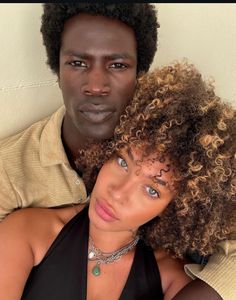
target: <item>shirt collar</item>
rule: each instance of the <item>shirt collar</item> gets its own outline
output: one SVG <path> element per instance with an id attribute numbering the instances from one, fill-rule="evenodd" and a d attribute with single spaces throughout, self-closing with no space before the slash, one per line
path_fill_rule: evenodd
<path id="1" fill-rule="evenodd" d="M 59 164 L 65 164 L 63 163 L 69 164 L 69 162 L 64 149 L 61 138 L 61 131 L 62 123 L 65 113 L 65 107 L 63 104 L 54 114 L 53 113 L 43 129 L 40 141 L 40 159 L 43 166 L 47 166 Z"/>

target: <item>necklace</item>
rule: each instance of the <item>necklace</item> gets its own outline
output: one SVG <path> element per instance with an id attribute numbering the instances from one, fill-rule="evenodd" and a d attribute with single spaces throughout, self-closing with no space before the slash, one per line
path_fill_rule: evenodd
<path id="1" fill-rule="evenodd" d="M 108 253 L 104 252 L 103 252 L 95 246 L 93 241 L 91 237 L 89 237 L 89 243 L 88 260 L 91 261 L 96 261 L 96 265 L 92 268 L 92 273 L 94 276 L 98 276 L 101 274 L 101 270 L 100 265 L 103 264 L 108 264 L 113 262 L 119 259 L 133 249 L 136 245 L 140 237 L 136 236 L 133 240 L 126 245 L 119 249 L 113 252 Z"/>

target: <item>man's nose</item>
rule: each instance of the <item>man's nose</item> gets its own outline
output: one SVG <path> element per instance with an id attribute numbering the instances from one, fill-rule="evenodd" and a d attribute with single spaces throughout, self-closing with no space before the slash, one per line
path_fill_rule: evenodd
<path id="1" fill-rule="evenodd" d="M 110 92 L 109 76 L 108 76 L 107 72 L 108 71 L 101 67 L 95 67 L 88 71 L 87 75 L 87 79 L 85 83 L 82 88 L 82 92 L 86 95 L 91 96 L 107 96 Z"/>

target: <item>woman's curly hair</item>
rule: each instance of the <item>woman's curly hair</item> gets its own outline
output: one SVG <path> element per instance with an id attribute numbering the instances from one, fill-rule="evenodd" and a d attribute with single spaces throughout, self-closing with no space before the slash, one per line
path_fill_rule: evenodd
<path id="1" fill-rule="evenodd" d="M 104 161 L 108 159 L 114 152 L 131 145 L 146 146 L 142 156 L 147 156 L 155 151 L 162 157 L 169 157 L 176 170 L 177 195 L 170 203 L 162 215 L 142 226 L 139 230 L 140 237 L 155 249 L 161 247 L 181 258 L 188 252 L 197 251 L 201 255 L 209 255 L 213 252 L 217 243 L 227 238 L 230 232 L 235 212 L 236 185 L 236 110 L 229 104 L 223 101 L 215 95 L 214 86 L 209 82 L 205 82 L 200 74 L 194 66 L 186 62 L 178 62 L 172 65 L 157 69 L 139 79 L 135 97 L 121 118 L 120 125 L 116 127 L 114 139 L 90 151 L 90 157 L 85 157 L 91 171 L 95 165 L 98 171 Z"/>
<path id="2" fill-rule="evenodd" d="M 65 22 L 70 18 L 80 13 L 87 13 L 97 15 L 101 15 L 120 20 L 130 26 L 134 31 L 137 43 L 137 73 L 149 71 L 148 70 L 153 60 L 157 47 L 157 29 L 159 26 L 154 6 L 148 3 L 94 3 L 92 2 L 84 3 L 75 2 L 73 3 L 54 4 L 50 3 L 43 4 L 43 11 L 41 27 L 41 32 L 43 37 L 43 41 L 46 48 L 47 56 L 47 62 L 53 72 L 57 74 L 59 73 L 59 54 L 61 46 L 61 37 Z"/>
<path id="3" fill-rule="evenodd" d="M 201 75 L 194 66 L 186 62 L 178 62 L 174 64 L 158 69 L 140 78 L 134 99 L 121 118 L 121 123 L 116 129 L 114 141 L 109 144 L 111 151 L 132 145 L 145 145 L 144 156 L 156 151 L 163 156 L 169 156 L 177 171 L 176 177 L 177 185 L 177 195 L 160 217 L 146 224 L 140 228 L 140 234 L 145 241 L 154 248 L 161 247 L 173 253 L 177 257 L 181 257 L 189 251 L 197 251 L 202 255 L 208 255 L 212 253 L 217 243 L 227 238 L 232 228 L 233 216 L 235 212 L 236 185 L 236 110 L 228 103 L 224 102 L 214 94 L 214 86 L 209 82 L 204 81 Z"/>

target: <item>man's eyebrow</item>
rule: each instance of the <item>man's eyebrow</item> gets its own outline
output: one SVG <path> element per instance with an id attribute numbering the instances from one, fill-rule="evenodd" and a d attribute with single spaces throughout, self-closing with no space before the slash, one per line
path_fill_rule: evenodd
<path id="1" fill-rule="evenodd" d="M 133 56 L 128 53 L 124 52 L 125 53 L 116 53 L 106 54 L 105 53 L 104 58 L 109 60 L 124 59 L 133 59 Z M 93 56 L 89 54 L 84 52 L 75 51 L 68 49 L 66 50 L 62 50 L 62 54 L 64 55 L 68 55 L 77 57 L 82 58 L 88 58 Z"/>
<path id="2" fill-rule="evenodd" d="M 110 54 L 103 56 L 107 59 L 113 60 L 120 59 L 131 59 L 134 57 L 128 53 L 113 53 L 111 54 Z"/>
<path id="3" fill-rule="evenodd" d="M 90 56 L 89 54 L 75 51 L 71 50 L 62 50 L 62 54 L 65 55 L 74 56 L 76 57 L 86 59 L 84 58 L 89 58 Z"/>

